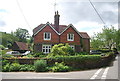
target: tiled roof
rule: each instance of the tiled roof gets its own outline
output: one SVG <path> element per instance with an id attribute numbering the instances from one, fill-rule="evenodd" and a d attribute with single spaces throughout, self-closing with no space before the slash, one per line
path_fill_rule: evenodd
<path id="1" fill-rule="evenodd" d="M 82 38 L 85 38 L 90 39 L 89 35 L 85 32 L 78 32 L 81 34 Z"/>
<path id="2" fill-rule="evenodd" d="M 65 30 L 68 26 L 66 25 L 59 25 L 59 31 L 56 31 L 60 33 Z M 44 26 L 46 24 L 40 24 L 39 26 L 33 29 L 33 34 L 34 34 Z M 54 24 L 51 24 L 51 25 L 55 30 L 55 28 Z"/>
<path id="3" fill-rule="evenodd" d="M 33 34 L 34 34 L 44 26 L 46 24 L 40 24 L 39 26 L 33 29 Z"/>
<path id="4" fill-rule="evenodd" d="M 37 33 L 45 24 L 40 24 L 39 26 L 33 29 L 33 34 Z M 65 25 L 59 25 L 59 31 L 56 31 L 60 33 L 62 32 L 69 26 Z M 85 32 L 79 32 L 82 38 L 85 38 L 90 39 L 89 35 Z M 49 24 L 54 28 L 55 30 L 55 28 L 54 24 Z"/>
<path id="5" fill-rule="evenodd" d="M 28 45 L 27 44 L 22 42 L 16 42 L 18 41 L 15 42 L 19 48 L 19 50 L 29 50 L 28 47 Z"/>
<path id="6" fill-rule="evenodd" d="M 68 26 L 66 25 L 59 25 L 59 31 L 58 32 L 60 33 L 64 31 Z M 51 25 L 55 28 L 55 27 L 52 23 Z"/>

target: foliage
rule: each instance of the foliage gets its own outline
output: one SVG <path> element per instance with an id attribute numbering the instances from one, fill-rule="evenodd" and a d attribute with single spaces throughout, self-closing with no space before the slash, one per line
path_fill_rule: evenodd
<path id="1" fill-rule="evenodd" d="M 4 66 L 8 63 L 10 62 L 7 60 L 2 60 L 2 66 Z"/>
<path id="2" fill-rule="evenodd" d="M 0 45 L 0 49 L 3 50 L 6 48 L 2 45 Z"/>
<path id="3" fill-rule="evenodd" d="M 24 64 L 25 65 L 20 65 L 20 71 L 34 71 L 35 68 L 34 65 L 30 65 Z"/>
<path id="4" fill-rule="evenodd" d="M 7 65 L 2 66 L 2 71 L 5 72 L 9 72 L 10 71 L 9 67 L 10 69 L 10 63 L 5 64 Z"/>
<path id="5" fill-rule="evenodd" d="M 34 62 L 35 70 L 37 72 L 44 72 L 46 69 L 47 64 L 46 60 L 38 60 Z"/>
<path id="6" fill-rule="evenodd" d="M 60 63 L 56 62 L 54 63 L 56 64 L 49 69 L 53 72 L 65 72 L 70 71 L 71 68 L 68 66 L 67 66 L 62 62 Z"/>
<path id="7" fill-rule="evenodd" d="M 29 38 L 29 33 L 27 29 L 18 28 L 18 30 L 17 28 L 15 32 L 12 32 L 13 35 L 17 37 L 18 37 L 20 42 L 27 42 L 27 38 Z"/>
<path id="8" fill-rule="evenodd" d="M 11 64 L 9 69 L 11 70 L 9 71 L 19 71 L 20 69 L 20 64 L 18 63 L 13 63 Z"/>
<path id="9" fill-rule="evenodd" d="M 2 45 L 5 47 L 11 48 L 11 47 L 13 43 L 13 42 L 18 41 L 18 38 L 15 36 L 11 34 L 4 32 L 0 32 L 0 34 L 3 34 L 1 35 L 0 35 L 0 39 L 2 39 Z"/>
<path id="10" fill-rule="evenodd" d="M 35 57 L 43 57 L 47 55 L 42 52 L 37 52 L 32 55 Z"/>
<path id="11" fill-rule="evenodd" d="M 76 55 L 89 55 L 89 53 L 85 52 L 80 52 L 78 53 L 74 54 Z"/>
<path id="12" fill-rule="evenodd" d="M 33 58 L 35 57 L 31 54 L 30 54 L 23 56 L 23 58 Z"/>
<path id="13" fill-rule="evenodd" d="M 112 25 L 111 28 L 105 27 L 102 29 L 102 32 L 95 34 L 91 39 L 91 47 L 95 50 L 97 50 L 103 48 L 108 48 L 110 50 L 112 49 L 110 48 L 116 44 L 117 47 L 119 47 L 120 41 L 119 42 L 120 36 L 120 30 L 117 31 Z"/>
<path id="14" fill-rule="evenodd" d="M 75 56 L 56 56 L 48 58 L 48 63 L 49 65 L 53 65 L 55 61 L 56 62 L 63 62 L 67 65 L 75 68 L 83 68 L 81 69 L 88 67 L 92 67 L 90 68 L 95 67 L 93 68 L 98 67 L 100 66 L 96 64 L 98 64 L 98 62 L 100 62 L 102 58 L 101 55 L 77 55 Z"/>
<path id="15" fill-rule="evenodd" d="M 65 44 L 58 44 L 57 46 L 57 44 L 53 46 L 51 50 L 51 54 L 48 55 L 50 56 L 63 55 L 74 55 L 75 53 L 73 49 L 67 44 L 63 45 Z"/>

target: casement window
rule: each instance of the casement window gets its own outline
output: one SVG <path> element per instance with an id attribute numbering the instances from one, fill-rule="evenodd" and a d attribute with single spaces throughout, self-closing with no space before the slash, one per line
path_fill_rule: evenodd
<path id="1" fill-rule="evenodd" d="M 75 46 L 74 45 L 70 45 L 70 47 L 74 50 L 75 50 Z"/>
<path id="2" fill-rule="evenodd" d="M 74 34 L 67 34 L 67 40 L 70 41 L 74 41 Z"/>
<path id="3" fill-rule="evenodd" d="M 51 33 L 49 32 L 44 32 L 44 40 L 51 40 Z"/>
<path id="4" fill-rule="evenodd" d="M 51 45 L 42 45 L 42 52 L 45 53 L 50 53 L 51 49 Z"/>

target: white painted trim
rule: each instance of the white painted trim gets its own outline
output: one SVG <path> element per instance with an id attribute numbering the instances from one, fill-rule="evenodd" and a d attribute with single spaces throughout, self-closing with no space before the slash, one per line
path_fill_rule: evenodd
<path id="1" fill-rule="evenodd" d="M 68 33 L 67 36 L 67 41 L 74 41 L 74 33 Z M 73 40 L 70 40 L 69 38 L 69 34 L 73 34 Z"/>
<path id="2" fill-rule="evenodd" d="M 34 34 L 34 36 L 38 34 L 36 33 L 38 33 L 48 25 L 59 35 L 61 35 L 54 29 L 53 25 L 52 27 L 48 21 L 43 27 Z"/>
<path id="3" fill-rule="evenodd" d="M 43 39 L 46 40 L 51 40 L 51 32 L 44 32 Z M 50 39 L 45 39 L 45 33 L 50 33 Z"/>
<path id="4" fill-rule="evenodd" d="M 52 44 L 42 44 L 42 52 L 48 54 L 46 53 L 51 53 L 49 52 L 43 52 L 43 46 L 50 46 L 50 51 L 52 46 L 50 45 Z"/>

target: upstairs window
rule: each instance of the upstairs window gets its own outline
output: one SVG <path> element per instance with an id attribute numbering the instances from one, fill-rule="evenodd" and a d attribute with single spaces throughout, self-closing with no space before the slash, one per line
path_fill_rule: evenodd
<path id="1" fill-rule="evenodd" d="M 44 32 L 44 40 L 51 40 L 51 33 L 49 32 Z"/>
<path id="2" fill-rule="evenodd" d="M 74 41 L 74 34 L 67 34 L 67 40 L 70 41 Z"/>

